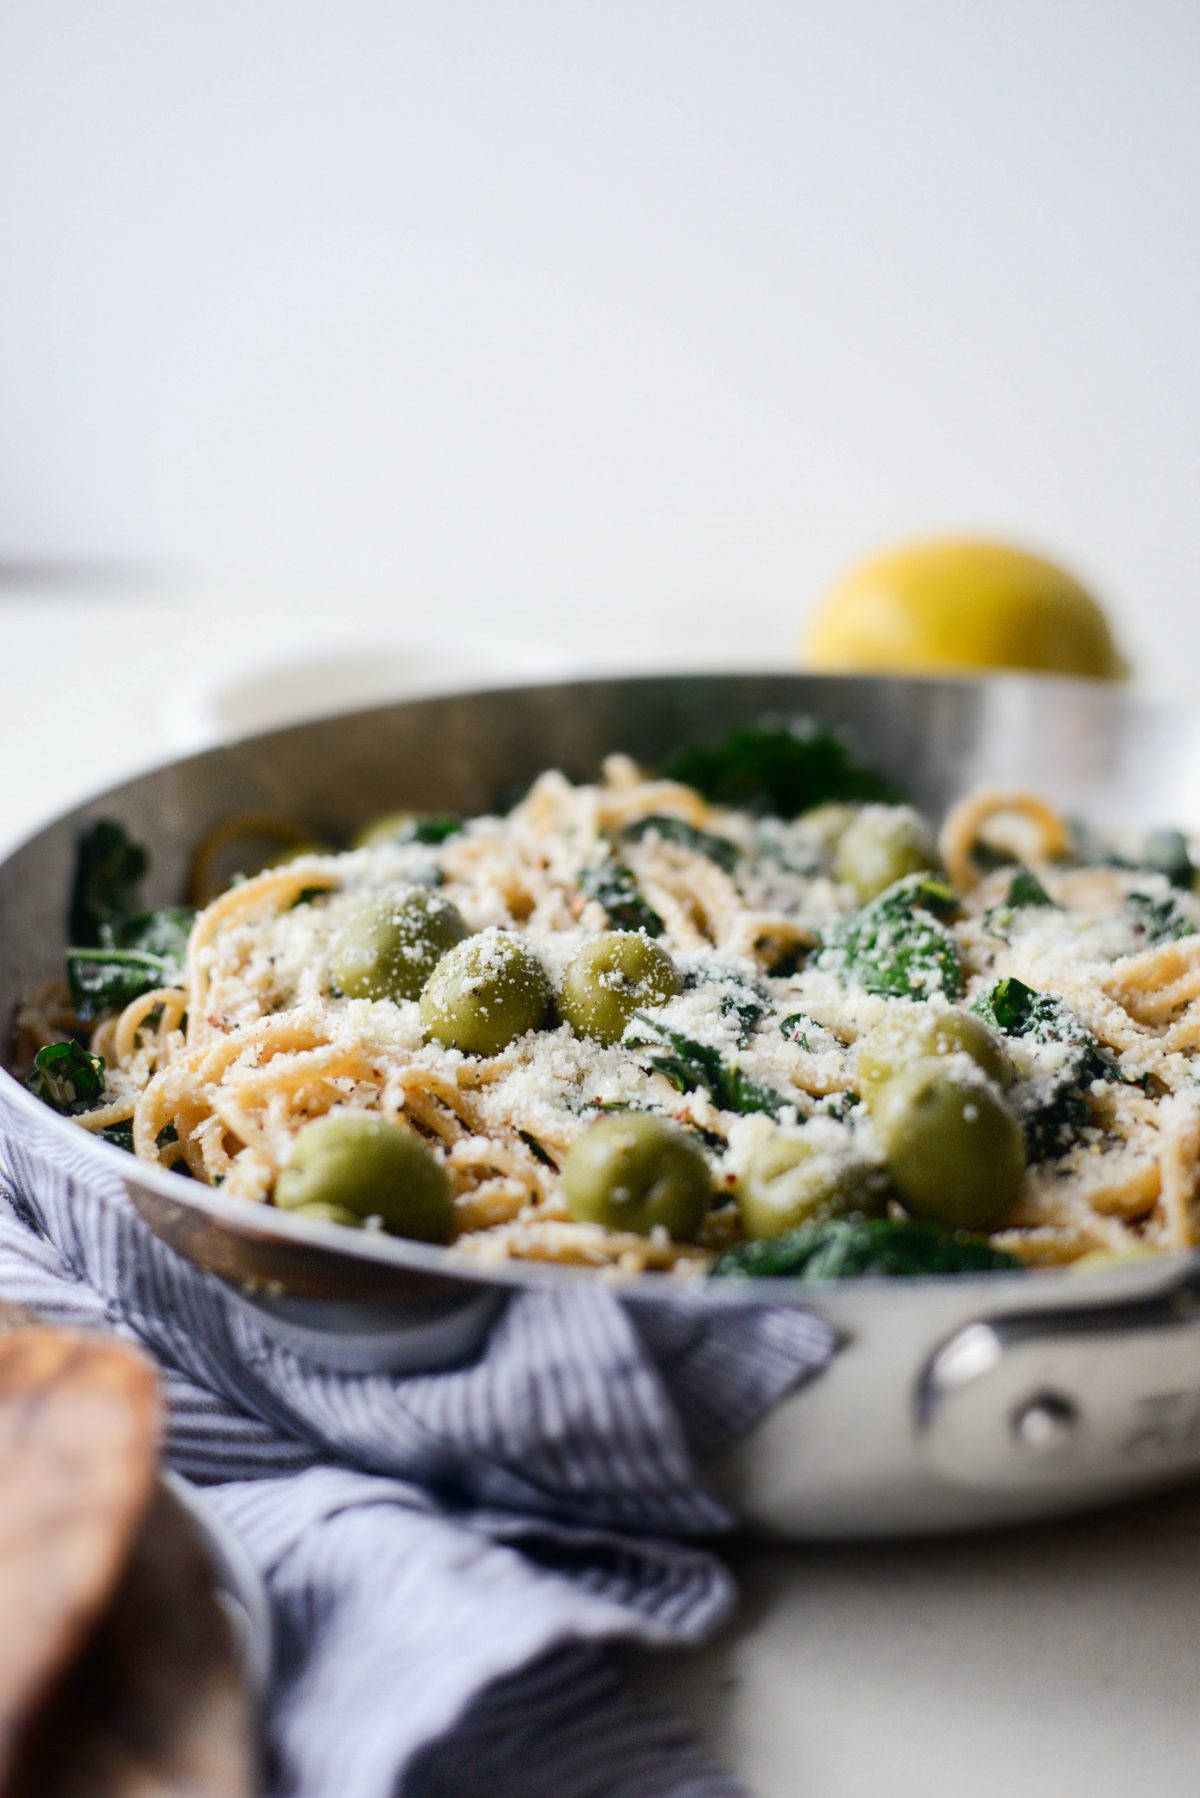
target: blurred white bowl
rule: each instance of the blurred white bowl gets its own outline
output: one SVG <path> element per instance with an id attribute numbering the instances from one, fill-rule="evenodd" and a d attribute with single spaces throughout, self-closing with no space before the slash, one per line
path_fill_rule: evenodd
<path id="1" fill-rule="evenodd" d="M 314 644 L 302 654 L 275 659 L 265 657 L 240 666 L 235 674 L 225 670 L 175 696 L 167 722 L 173 745 L 186 752 L 220 741 L 330 713 L 463 688 L 483 688 L 562 678 L 580 666 L 560 649 L 507 637 L 470 633 L 430 640 L 381 641 L 348 649 L 344 643 Z"/>

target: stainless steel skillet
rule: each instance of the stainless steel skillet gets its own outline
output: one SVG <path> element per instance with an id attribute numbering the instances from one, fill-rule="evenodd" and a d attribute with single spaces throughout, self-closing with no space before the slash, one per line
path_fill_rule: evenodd
<path id="1" fill-rule="evenodd" d="M 1200 823 L 1200 717 L 1078 683 L 1009 678 L 969 683 L 741 675 L 599 680 L 425 700 L 336 717 L 211 750 L 136 778 L 50 825 L 0 865 L 0 1011 L 7 1022 L 24 991 L 61 970 L 65 908 L 78 832 L 89 819 L 113 815 L 151 849 L 153 901 L 177 899 L 194 844 L 233 811 L 277 811 L 336 841 L 385 808 L 486 810 L 504 790 L 550 765 L 584 777 L 615 747 L 653 763 L 678 743 L 712 736 L 767 711 L 804 712 L 847 728 L 866 756 L 934 813 L 981 780 L 1025 782 L 1098 821 Z M 1061 1273 L 801 1288 L 777 1282 L 727 1292 L 713 1284 L 697 1302 L 710 1308 L 770 1300 L 811 1307 L 833 1322 L 842 1344 L 827 1373 L 778 1409 L 709 1475 L 748 1523 L 786 1535 L 831 1536 L 959 1528 L 1059 1512 L 1135 1492 L 1200 1469 L 1200 1257 L 1144 1262 L 1090 1277 Z M 0 1072 L 0 1129 L 18 1140 L 27 1161 L 68 1159 L 76 1178 L 102 1186 L 120 1179 L 150 1226 L 176 1250 L 227 1280 L 282 1333 L 336 1365 L 416 1367 L 451 1359 L 476 1347 L 511 1288 L 590 1277 L 563 1270 L 515 1266 L 498 1273 L 458 1263 L 444 1251 L 302 1221 L 151 1170 L 52 1114 Z M 629 1287 L 630 1304 L 663 1303 L 664 1288 L 648 1276 Z"/>

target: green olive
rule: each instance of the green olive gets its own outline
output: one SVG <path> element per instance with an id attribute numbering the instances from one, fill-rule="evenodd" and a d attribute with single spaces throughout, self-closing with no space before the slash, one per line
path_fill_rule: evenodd
<path id="1" fill-rule="evenodd" d="M 751 1240 L 772 1237 L 809 1221 L 857 1212 L 880 1216 L 885 1208 L 886 1182 L 879 1169 L 851 1155 L 822 1154 L 816 1142 L 802 1135 L 788 1135 L 781 1132 L 754 1153 L 737 1183 L 735 1194 L 743 1231 Z"/>
<path id="2" fill-rule="evenodd" d="M 961 1009 L 934 1010 L 924 1004 L 910 1008 L 889 1009 L 888 1015 L 858 1045 L 856 1060 L 856 1085 L 869 1110 L 878 1092 L 895 1074 L 921 1060 L 932 1060 L 965 1053 L 988 1078 L 1005 1088 L 1012 1084 L 1015 1072 L 1003 1044 L 981 1019 Z"/>
<path id="3" fill-rule="evenodd" d="M 404 840 L 421 814 L 406 810 L 397 810 L 373 819 L 356 832 L 351 841 L 351 849 L 369 848 Z"/>
<path id="4" fill-rule="evenodd" d="M 446 952 L 468 936 L 468 928 L 456 906 L 436 893 L 418 887 L 393 897 L 379 897 L 366 902 L 345 925 L 332 947 L 331 970 L 336 989 L 349 998 L 377 1000 L 417 999 L 431 973 Z"/>
<path id="5" fill-rule="evenodd" d="M 891 1176 L 906 1209 L 919 1219 L 954 1229 L 989 1231 L 1003 1223 L 1020 1194 L 1025 1168 L 1025 1154 L 1021 1131 L 1013 1114 L 982 1082 L 944 1072 L 934 1061 L 924 1060 L 895 1075 L 875 1094 L 873 1124 Z"/>
<path id="6" fill-rule="evenodd" d="M 275 1202 L 281 1208 L 343 1221 L 335 1215 L 345 1209 L 361 1222 L 378 1215 L 388 1232 L 416 1240 L 440 1243 L 450 1240 L 454 1212 L 449 1177 L 442 1163 L 410 1131 L 376 1114 L 338 1111 L 307 1124 L 297 1134 L 289 1160 L 276 1181 Z"/>
<path id="7" fill-rule="evenodd" d="M 345 1227 L 360 1228 L 364 1220 L 359 1215 L 342 1204 L 325 1200 L 314 1200 L 287 1207 L 289 1215 L 308 1217 L 319 1221 L 336 1223 Z"/>
<path id="8" fill-rule="evenodd" d="M 839 839 L 834 859 L 834 871 L 838 880 L 850 886 L 861 902 L 866 903 L 902 877 L 936 867 L 937 859 L 935 842 L 927 824 L 908 807 L 863 806 Z"/>
<path id="9" fill-rule="evenodd" d="M 369 822 L 356 833 L 351 842 L 351 849 L 373 848 L 389 844 L 405 846 L 415 842 L 436 845 L 462 830 L 462 821 L 454 814 L 398 810 L 383 815 Z"/>
<path id="10" fill-rule="evenodd" d="M 816 806 L 803 813 L 802 820 L 805 835 L 815 843 L 816 847 L 827 855 L 833 853 L 841 837 L 857 815 L 856 807 L 845 803 L 829 801 Z"/>
<path id="11" fill-rule="evenodd" d="M 659 944 L 644 934 L 628 931 L 608 931 L 591 940 L 574 956 L 565 973 L 558 1003 L 561 1015 L 577 1034 L 589 1036 L 607 1045 L 618 1042 L 635 1011 L 661 1005 L 682 991 L 682 982 L 669 955 Z"/>
<path id="12" fill-rule="evenodd" d="M 643 1112 L 613 1114 L 590 1126 L 571 1148 L 562 1167 L 563 1190 L 570 1215 L 577 1222 L 598 1224 L 610 1229 L 646 1236 L 660 1226 L 675 1240 L 691 1240 L 699 1230 L 711 1204 L 712 1184 L 707 1162 L 700 1148 L 680 1130 L 663 1119 Z"/>
<path id="13" fill-rule="evenodd" d="M 531 945 L 512 933 L 491 928 L 453 947 L 434 968 L 420 996 L 421 1015 L 427 1037 L 469 1054 L 492 1056 L 517 1037 L 539 1027 L 545 1020 L 551 997 L 547 975 Z"/>
<path id="14" fill-rule="evenodd" d="M 325 855 L 330 853 L 328 847 L 315 839 L 305 839 L 280 849 L 269 856 L 261 865 L 261 871 L 275 870 L 286 866 L 303 857 L 315 855 Z"/>

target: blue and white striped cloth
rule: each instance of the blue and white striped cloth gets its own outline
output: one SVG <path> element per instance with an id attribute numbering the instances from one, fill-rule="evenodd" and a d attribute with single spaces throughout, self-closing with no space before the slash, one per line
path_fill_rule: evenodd
<path id="1" fill-rule="evenodd" d="M 278 1651 L 266 1721 L 272 1798 L 444 1798 L 477 1791 L 504 1798 L 730 1798 L 742 1789 L 670 1718 L 635 1704 L 605 1660 L 602 1645 L 615 1639 L 664 1646 L 702 1642 L 728 1615 L 734 1596 L 730 1575 L 704 1542 L 731 1521 L 699 1481 L 697 1461 L 732 1441 L 830 1356 L 830 1330 L 805 1312 L 767 1307 L 703 1314 L 683 1298 L 661 1308 L 627 1307 L 601 1286 L 515 1296 L 476 1359 L 449 1371 L 405 1376 L 329 1372 L 283 1346 L 218 1282 L 175 1257 L 138 1220 L 120 1185 L 54 1130 L 44 1134 L 0 1100 L 0 1293 L 58 1323 L 108 1328 L 143 1344 L 160 1363 L 169 1407 L 166 1459 L 178 1473 L 202 1486 L 262 1572 L 272 1605 Z"/>

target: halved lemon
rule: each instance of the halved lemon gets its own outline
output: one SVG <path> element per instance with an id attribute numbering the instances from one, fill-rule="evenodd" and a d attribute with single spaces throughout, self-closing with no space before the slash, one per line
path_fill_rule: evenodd
<path id="1" fill-rule="evenodd" d="M 891 550 L 855 566 L 830 589 L 807 623 L 801 647 L 802 661 L 815 669 L 918 672 L 1007 669 L 1073 674 L 1108 680 L 1122 679 L 1129 671 L 1099 603 L 1072 575 L 1052 562 L 1008 544 L 966 537 L 923 540 Z"/>

